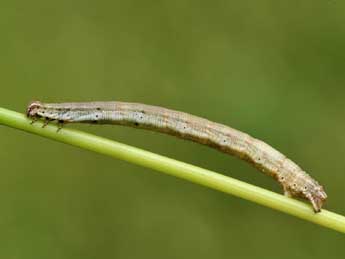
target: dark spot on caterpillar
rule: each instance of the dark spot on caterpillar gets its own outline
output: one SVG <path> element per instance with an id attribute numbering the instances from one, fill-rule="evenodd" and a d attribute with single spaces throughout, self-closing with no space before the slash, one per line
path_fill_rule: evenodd
<path id="1" fill-rule="evenodd" d="M 58 120 L 58 123 L 63 124 L 64 122 L 64 120 Z"/>
<path id="2" fill-rule="evenodd" d="M 96 110 L 100 111 L 102 109 L 99 107 L 97 107 Z"/>
<path id="3" fill-rule="evenodd" d="M 144 114 L 145 114 L 145 111 L 143 110 L 139 111 Z"/>
<path id="4" fill-rule="evenodd" d="M 42 111 L 42 114 L 45 114 L 45 111 Z"/>
<path id="5" fill-rule="evenodd" d="M 97 114 L 94 116 L 97 118 L 100 116 Z"/>

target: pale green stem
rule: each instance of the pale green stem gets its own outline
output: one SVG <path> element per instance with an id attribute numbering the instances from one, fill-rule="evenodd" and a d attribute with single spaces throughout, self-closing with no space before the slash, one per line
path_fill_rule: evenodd
<path id="1" fill-rule="evenodd" d="M 315 214 L 310 205 L 302 202 L 232 178 L 218 173 L 156 154 L 137 148 L 73 129 L 69 129 L 65 128 L 57 132 L 57 126 L 52 124 L 42 129 L 42 122 L 38 122 L 34 124 L 22 114 L 12 111 L 6 109 L 0 108 L 0 124 L 23 130 L 32 133 L 85 149 L 120 159 L 165 173 L 226 193 L 269 207 L 323 226 L 329 228 L 345 233 L 345 217 L 335 213 L 323 209 L 322 212 Z"/>

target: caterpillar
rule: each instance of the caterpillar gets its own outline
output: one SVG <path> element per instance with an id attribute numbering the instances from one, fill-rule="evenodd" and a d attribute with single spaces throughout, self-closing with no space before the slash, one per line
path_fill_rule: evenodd
<path id="1" fill-rule="evenodd" d="M 223 152 L 237 157 L 248 162 L 264 173 L 276 179 L 283 189 L 285 195 L 291 197 L 298 197 L 309 201 L 311 204 L 315 213 L 320 211 L 327 197 L 323 187 L 319 183 L 303 170 L 295 163 L 284 155 L 272 147 L 264 142 L 236 129 L 196 116 L 186 113 L 165 108 L 138 103 L 118 102 L 85 102 L 63 103 L 45 103 L 38 101 L 34 101 L 29 104 L 26 111 L 27 117 L 31 118 L 33 123 L 40 118 L 46 119 L 43 127 L 51 121 L 56 120 L 59 125 L 58 130 L 61 129 L 64 123 L 87 123 L 110 124 L 121 125 L 151 130 L 168 134 L 209 146 Z"/>

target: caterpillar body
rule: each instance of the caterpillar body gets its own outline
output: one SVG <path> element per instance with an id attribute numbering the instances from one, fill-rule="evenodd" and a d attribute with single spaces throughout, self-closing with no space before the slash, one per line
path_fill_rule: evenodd
<path id="1" fill-rule="evenodd" d="M 34 101 L 29 104 L 27 108 L 27 116 L 33 119 L 33 122 L 39 118 L 45 118 L 45 126 L 50 121 L 57 120 L 61 128 L 64 123 L 73 123 L 75 122 L 84 123 L 114 124 L 147 129 L 165 133 L 206 145 L 228 154 L 233 155 L 250 163 L 264 173 L 276 179 L 283 188 L 284 194 L 291 197 L 299 197 L 308 200 L 312 205 L 314 212 L 320 211 L 327 197 L 323 187 L 314 179 L 300 168 L 297 164 L 269 145 L 264 142 L 236 129 L 199 117 L 186 113 L 165 108 L 138 103 L 116 102 L 94 102 L 60 103 L 43 103 L 38 101 Z"/>

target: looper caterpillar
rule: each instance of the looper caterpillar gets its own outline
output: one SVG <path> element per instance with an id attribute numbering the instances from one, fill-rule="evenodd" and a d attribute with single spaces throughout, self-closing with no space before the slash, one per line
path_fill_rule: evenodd
<path id="1" fill-rule="evenodd" d="M 274 148 L 260 140 L 254 138 L 245 133 L 224 125 L 210 121 L 206 119 L 185 113 L 160 107 L 137 103 L 115 102 L 95 102 L 73 103 L 43 103 L 38 101 L 34 101 L 29 104 L 27 108 L 27 116 L 33 119 L 33 122 L 39 118 L 45 118 L 45 125 L 54 120 L 58 121 L 60 129 L 64 123 L 78 122 L 85 123 L 114 124 L 146 129 L 165 133 L 213 147 L 218 150 L 238 157 L 252 164 L 262 172 L 273 177 L 282 185 L 285 195 L 295 197 L 299 197 L 310 201 L 315 212 L 319 212 L 327 196 L 322 186 L 305 172 L 295 163 Z"/>

